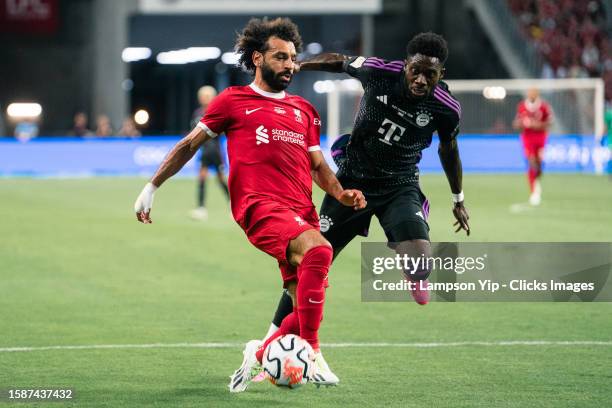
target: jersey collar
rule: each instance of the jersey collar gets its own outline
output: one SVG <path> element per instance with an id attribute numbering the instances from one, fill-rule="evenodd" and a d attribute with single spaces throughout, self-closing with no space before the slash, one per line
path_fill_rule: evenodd
<path id="1" fill-rule="evenodd" d="M 527 99 L 525 99 L 525 104 L 526 108 L 530 111 L 534 111 L 540 108 L 541 102 L 541 100 L 542 99 L 538 98 L 533 102 L 532 102 Z"/>
<path id="2" fill-rule="evenodd" d="M 263 96 L 264 96 L 276 99 L 281 99 L 285 98 L 285 91 L 277 92 L 278 93 L 269 92 L 265 91 L 260 88 L 253 82 L 248 86 L 252 89 L 257 93 Z"/>

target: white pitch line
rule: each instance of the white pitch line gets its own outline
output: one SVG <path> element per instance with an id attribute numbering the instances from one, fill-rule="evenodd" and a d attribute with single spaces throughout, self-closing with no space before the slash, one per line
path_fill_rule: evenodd
<path id="1" fill-rule="evenodd" d="M 328 348 L 434 348 L 457 347 L 496 347 L 519 346 L 612 346 L 612 341 L 550 341 L 546 340 L 526 341 L 512 341 L 476 341 L 454 342 L 410 343 L 387 343 L 383 342 L 377 343 L 323 343 L 321 347 Z M 119 344 L 97 345 L 76 345 L 54 346 L 30 347 L 8 347 L 0 348 L 0 353 L 17 352 L 49 351 L 56 350 L 86 350 L 109 349 L 147 349 L 170 348 L 202 348 L 206 349 L 219 348 L 239 348 L 243 347 L 243 343 L 154 343 L 150 344 Z"/>

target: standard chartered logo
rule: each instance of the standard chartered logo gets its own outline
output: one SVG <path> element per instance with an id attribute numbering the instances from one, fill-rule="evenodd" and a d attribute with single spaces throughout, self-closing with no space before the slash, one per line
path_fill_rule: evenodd
<path id="1" fill-rule="evenodd" d="M 267 144 L 269 143 L 269 139 L 268 130 L 262 125 L 260 125 L 256 130 L 256 144 L 259 145 L 263 143 Z"/>
<path id="2" fill-rule="evenodd" d="M 275 128 L 270 131 L 261 124 L 256 130 L 256 144 L 259 145 L 263 143 L 268 144 L 270 141 L 270 133 L 273 141 L 278 141 L 290 143 L 297 144 L 304 146 L 306 145 L 305 140 L 305 135 L 300 133 L 289 130 Z"/>

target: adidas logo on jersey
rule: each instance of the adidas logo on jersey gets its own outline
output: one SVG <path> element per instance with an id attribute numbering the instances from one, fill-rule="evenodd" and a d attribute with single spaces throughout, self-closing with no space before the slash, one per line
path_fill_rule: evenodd
<path id="1" fill-rule="evenodd" d="M 387 95 L 379 95 L 381 96 L 377 96 L 376 99 L 380 101 L 386 105 L 387 105 Z"/>
<path id="2" fill-rule="evenodd" d="M 260 125 L 256 130 L 256 144 L 259 145 L 263 143 L 267 144 L 269 143 L 269 139 L 268 130 L 262 125 Z"/>

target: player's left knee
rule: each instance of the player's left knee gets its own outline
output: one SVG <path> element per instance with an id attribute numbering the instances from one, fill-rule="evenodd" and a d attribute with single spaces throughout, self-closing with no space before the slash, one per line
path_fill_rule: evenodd
<path id="1" fill-rule="evenodd" d="M 302 273 L 316 273 L 318 278 L 324 281 L 327 276 L 333 257 L 333 251 L 330 245 L 319 245 L 308 250 L 304 255 L 301 262 L 301 265 L 307 264 L 310 267 L 304 269 Z"/>
<path id="2" fill-rule="evenodd" d="M 304 232 L 290 245 L 290 255 L 288 258 L 291 264 L 296 265 L 300 265 L 303 261 L 304 257 L 311 251 L 316 248 L 322 247 L 326 248 L 323 252 L 331 254 L 328 256 L 333 259 L 333 250 L 331 244 L 316 230 L 312 229 Z M 331 259 L 329 263 L 331 264 Z"/>
<path id="3" fill-rule="evenodd" d="M 333 258 L 333 250 L 329 244 L 326 244 L 315 246 L 306 251 L 303 257 L 302 262 L 306 259 L 311 263 L 315 262 L 318 264 L 327 266 L 331 265 Z"/>

